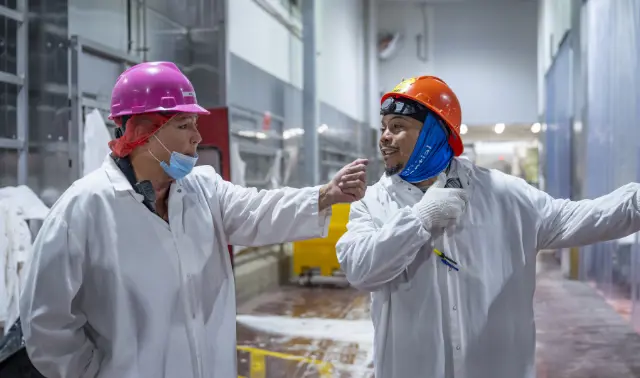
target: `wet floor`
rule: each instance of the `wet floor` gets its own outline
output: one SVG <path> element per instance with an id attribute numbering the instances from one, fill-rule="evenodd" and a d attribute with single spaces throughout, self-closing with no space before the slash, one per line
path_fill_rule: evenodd
<path id="1" fill-rule="evenodd" d="M 372 327 L 368 311 L 369 295 L 352 289 L 285 287 L 275 292 L 263 295 L 241 306 L 238 310 L 238 359 L 240 376 L 250 378 L 304 378 L 310 377 L 373 378 L 372 359 Z M 538 340 L 536 360 L 539 378 L 640 378 L 640 337 L 622 317 L 588 284 L 562 279 L 557 263 L 550 256 L 541 260 L 535 299 L 535 305 Z"/>
<path id="2" fill-rule="evenodd" d="M 239 308 L 238 313 L 237 332 L 240 349 L 238 353 L 238 371 L 240 376 L 249 377 L 258 376 L 266 378 L 284 377 L 291 378 L 313 378 L 317 377 L 364 378 L 372 377 L 372 327 L 368 311 L 369 295 L 352 289 L 324 287 L 324 288 L 285 287 L 278 291 L 263 295 Z M 264 351 L 268 351 L 268 355 L 263 355 Z M 258 367 L 255 362 L 257 356 Z"/>
<path id="3" fill-rule="evenodd" d="M 640 378 L 640 335 L 634 331 L 628 320 L 605 301 L 592 286 L 586 283 L 562 279 L 559 266 L 550 258 L 546 258 L 538 263 L 543 267 L 538 275 L 535 302 L 537 333 L 537 364 L 538 378 Z"/>

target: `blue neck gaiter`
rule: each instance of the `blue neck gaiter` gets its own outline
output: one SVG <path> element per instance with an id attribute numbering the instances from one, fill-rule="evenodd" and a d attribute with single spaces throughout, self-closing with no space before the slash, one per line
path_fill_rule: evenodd
<path id="1" fill-rule="evenodd" d="M 404 180 L 410 183 L 418 183 L 429 179 L 436 176 L 445 169 L 453 158 L 453 152 L 448 142 L 448 136 L 444 128 L 433 114 L 429 114 L 426 118 L 413 151 L 406 165 L 399 175 Z"/>

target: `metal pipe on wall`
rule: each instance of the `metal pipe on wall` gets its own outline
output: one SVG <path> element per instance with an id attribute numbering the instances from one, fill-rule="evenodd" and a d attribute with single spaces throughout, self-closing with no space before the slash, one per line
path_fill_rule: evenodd
<path id="1" fill-rule="evenodd" d="M 377 0 L 365 0 L 365 25 L 366 67 L 367 71 L 366 80 L 366 87 L 365 104 L 367 125 L 366 132 L 370 128 L 379 129 L 377 126 L 380 121 L 379 108 L 379 101 L 380 97 L 378 83 L 378 66 L 377 43 Z"/>
<path id="2" fill-rule="evenodd" d="M 142 34 L 143 38 L 142 43 L 142 54 L 143 52 L 142 59 L 143 61 L 147 61 L 148 49 L 149 51 L 147 36 L 148 38 L 147 27 L 147 4 L 146 0 L 142 0 Z"/>
<path id="3" fill-rule="evenodd" d="M 28 95 L 29 91 L 28 74 L 28 53 L 29 49 L 28 24 L 28 0 L 18 0 L 18 11 L 22 17 L 22 21 L 19 23 L 17 33 L 17 74 L 22 80 L 22 84 L 19 88 L 17 102 L 17 133 L 18 138 L 22 143 L 22 147 L 18 153 L 18 162 L 17 183 L 25 185 L 28 183 L 29 127 L 29 102 Z"/>
<path id="4" fill-rule="evenodd" d="M 428 11 L 426 3 L 421 3 L 420 7 L 422 18 L 422 23 L 423 29 L 422 33 L 416 36 L 417 50 L 417 55 L 418 59 L 424 62 L 428 62 Z"/>
<path id="5" fill-rule="evenodd" d="M 215 15 L 218 25 L 220 25 L 219 33 L 220 39 L 217 44 L 218 53 L 217 55 L 219 60 L 218 65 L 220 74 L 218 80 L 219 84 L 218 88 L 219 88 L 218 106 L 226 106 L 228 105 L 230 77 L 230 70 L 231 68 L 229 64 L 230 57 L 229 42 L 229 29 L 228 25 L 229 15 L 229 0 L 219 0 L 215 2 Z"/>
<path id="6" fill-rule="evenodd" d="M 572 131 L 573 135 L 572 142 L 573 146 L 572 167 L 572 198 L 577 200 L 584 198 L 584 193 L 583 189 L 585 175 L 584 173 L 586 154 L 585 152 L 586 142 L 587 99 L 586 94 L 587 82 L 586 68 L 587 60 L 582 58 L 586 55 L 582 52 L 586 47 L 586 43 L 583 43 L 582 18 L 583 0 L 571 0 L 571 26 L 572 74 L 573 78 L 572 85 L 572 98 L 573 120 Z"/>
<path id="7" fill-rule="evenodd" d="M 319 121 L 319 106 L 317 82 L 317 37 L 316 28 L 317 10 L 318 4 L 316 0 L 304 0 L 302 4 L 303 46 L 303 95 L 304 155 L 305 179 L 307 185 L 317 185 L 319 182 L 320 169 L 319 162 L 319 145 L 317 128 Z"/>

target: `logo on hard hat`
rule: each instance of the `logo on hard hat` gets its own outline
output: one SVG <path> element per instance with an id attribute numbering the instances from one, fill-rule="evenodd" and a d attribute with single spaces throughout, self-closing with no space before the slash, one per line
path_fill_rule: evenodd
<path id="1" fill-rule="evenodd" d="M 196 95 L 195 91 L 182 91 L 183 97 L 193 97 L 195 102 L 197 102 Z"/>
<path id="2" fill-rule="evenodd" d="M 412 84 L 416 82 L 417 78 L 410 78 L 404 80 L 395 87 L 394 88 L 391 92 L 396 93 L 403 93 L 407 91 Z"/>

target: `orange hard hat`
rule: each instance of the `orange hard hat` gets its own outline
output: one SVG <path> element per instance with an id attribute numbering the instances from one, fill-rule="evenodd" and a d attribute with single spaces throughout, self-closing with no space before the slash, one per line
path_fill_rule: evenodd
<path id="1" fill-rule="evenodd" d="M 455 156 L 460 156 L 465 149 L 460 136 L 461 116 L 461 108 L 457 97 L 450 87 L 442 80 L 434 76 L 421 76 L 404 80 L 391 91 L 383 95 L 381 100 L 381 104 L 390 97 L 397 98 L 406 98 L 417 102 L 425 106 L 438 115 L 451 131 L 449 142 Z"/>

